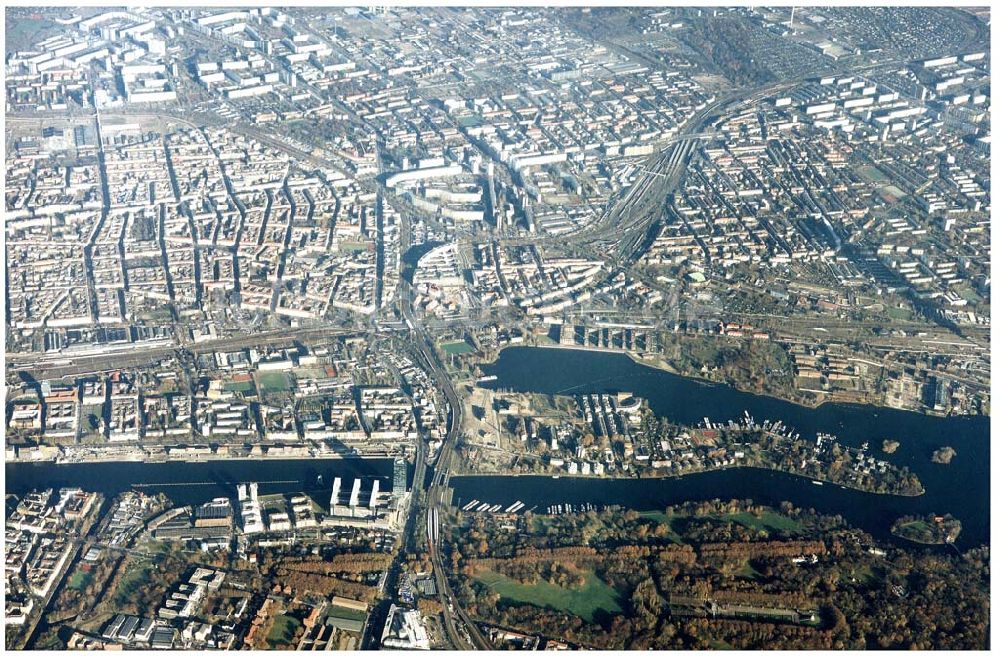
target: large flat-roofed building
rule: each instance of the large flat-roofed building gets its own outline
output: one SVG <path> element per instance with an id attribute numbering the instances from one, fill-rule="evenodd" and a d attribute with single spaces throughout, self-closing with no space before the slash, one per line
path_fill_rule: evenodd
<path id="1" fill-rule="evenodd" d="M 339 630 L 347 632 L 360 633 L 364 627 L 364 621 L 361 619 L 352 619 L 333 616 L 327 618 L 327 625 Z"/>
<path id="2" fill-rule="evenodd" d="M 457 176 L 463 172 L 462 166 L 453 163 L 452 165 L 438 166 L 409 170 L 396 173 L 390 176 L 386 180 L 386 186 L 390 189 L 404 183 L 413 182 L 435 178 Z"/>
<path id="3" fill-rule="evenodd" d="M 349 489 L 340 477 L 336 477 L 332 486 L 328 514 L 323 520 L 322 525 L 381 526 L 391 529 L 397 529 L 402 517 L 400 499 L 383 488 L 381 480 L 375 479 L 369 483 L 360 478 L 352 479 Z"/>
<path id="4" fill-rule="evenodd" d="M 382 647 L 390 649 L 417 650 L 430 650 L 430 643 L 428 635 L 420 620 L 420 615 L 418 611 L 392 605 L 382 635 Z"/>
<path id="5" fill-rule="evenodd" d="M 237 488 L 240 507 L 240 514 L 242 529 L 245 534 L 259 533 L 265 530 L 261 506 L 258 499 L 258 486 L 256 482 L 252 482 L 248 484 L 239 484 Z"/>
<path id="6" fill-rule="evenodd" d="M 329 515 L 336 516 L 359 517 L 363 518 L 377 515 L 378 511 L 388 505 L 387 496 L 380 489 L 380 482 L 376 479 L 371 483 L 371 487 L 365 486 L 361 478 L 353 479 L 349 493 L 343 485 L 341 477 L 337 477 L 334 481 L 331 492 Z M 363 493 L 363 488 L 369 491 Z"/>
<path id="7" fill-rule="evenodd" d="M 196 508 L 194 512 L 194 526 L 199 528 L 204 527 L 231 527 L 233 519 L 233 510 L 230 501 L 226 498 L 217 498 L 209 502 L 204 504 Z"/>
<path id="8" fill-rule="evenodd" d="M 163 523 L 152 532 L 153 538 L 160 540 L 178 540 L 183 541 L 201 539 L 207 539 L 223 537 L 228 537 L 231 531 L 231 526 L 195 526 L 189 516 L 179 516 Z"/>

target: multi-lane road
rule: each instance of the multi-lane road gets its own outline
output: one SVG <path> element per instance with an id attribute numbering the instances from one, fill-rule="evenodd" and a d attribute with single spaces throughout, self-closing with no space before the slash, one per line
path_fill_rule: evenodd
<path id="1" fill-rule="evenodd" d="M 168 340 L 153 344 L 147 342 L 110 344 L 103 348 L 76 353 L 64 352 L 56 354 L 14 353 L 5 354 L 8 372 L 29 371 L 36 379 L 57 378 L 116 370 L 126 367 L 138 367 L 152 363 L 165 357 L 183 352 L 194 354 L 228 351 L 279 344 L 286 345 L 291 341 L 311 342 L 360 332 L 353 328 L 322 327 L 318 328 L 280 329 L 256 333 L 249 333 L 192 343 L 179 344 Z"/>
<path id="2" fill-rule="evenodd" d="M 426 500 L 427 508 L 435 511 L 439 518 L 446 509 L 444 497 L 450 472 L 451 460 L 460 435 L 462 423 L 462 404 L 450 378 L 441 365 L 434 350 L 433 340 L 412 313 L 412 292 L 407 285 L 404 295 L 406 300 L 401 304 L 406 319 L 413 328 L 414 344 L 420 352 L 423 363 L 445 395 L 449 406 L 449 429 L 438 456 L 432 481 L 425 491 L 424 463 L 417 463 L 410 514 L 415 517 L 422 511 L 418 501 L 422 497 Z M 436 584 L 444 609 L 445 629 L 453 646 L 458 649 L 466 649 L 469 644 L 456 626 L 455 615 L 460 618 L 465 627 L 465 635 L 471 639 L 473 648 L 487 650 L 492 648 L 479 632 L 475 625 L 458 603 L 447 579 L 439 547 L 428 535 L 428 547 L 433 567 Z M 412 531 L 417 531 L 417 523 L 412 521 Z"/>
<path id="3" fill-rule="evenodd" d="M 446 509 L 443 497 L 447 489 L 451 460 L 461 432 L 463 413 L 463 406 L 452 381 L 437 357 L 433 339 L 420 318 L 416 317 L 413 310 L 414 291 L 408 282 L 400 276 L 397 291 L 397 301 L 405 324 L 410 330 L 413 344 L 425 369 L 429 373 L 445 396 L 448 406 L 448 431 L 437 456 L 433 479 L 427 487 L 425 480 L 425 460 L 418 457 L 416 467 L 407 528 L 408 532 L 418 532 L 416 519 L 422 511 L 420 500 L 426 500 L 426 508 L 432 512 L 429 516 L 439 518 Z M 439 547 L 428 534 L 428 548 L 433 567 L 436 586 L 443 607 L 444 627 L 452 646 L 457 649 L 473 648 L 487 650 L 493 648 L 483 637 L 456 599 L 446 576 Z M 404 253 L 410 246 L 410 226 L 404 212 L 400 232 L 400 248 Z M 464 625 L 464 632 L 460 632 L 455 620 L 456 615 Z M 411 534 L 403 539 L 408 544 L 419 539 Z"/>

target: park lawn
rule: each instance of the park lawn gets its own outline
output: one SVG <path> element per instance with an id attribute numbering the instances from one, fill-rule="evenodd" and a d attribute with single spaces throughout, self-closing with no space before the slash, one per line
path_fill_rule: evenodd
<path id="1" fill-rule="evenodd" d="M 890 184 L 881 187 L 881 191 L 885 194 L 889 194 L 896 199 L 900 199 L 906 197 L 907 195 L 904 191 L 897 186 Z"/>
<path id="2" fill-rule="evenodd" d="M 226 391 L 231 392 L 237 392 L 246 393 L 254 391 L 254 385 L 252 381 L 228 381 L 223 386 Z"/>
<path id="3" fill-rule="evenodd" d="M 956 289 L 957 292 L 962 298 L 971 303 L 977 302 L 981 297 L 971 287 L 963 286 Z"/>
<path id="4" fill-rule="evenodd" d="M 870 566 L 866 565 L 851 566 L 850 571 L 841 571 L 841 581 L 852 583 L 857 582 L 870 586 L 878 583 L 879 579 Z"/>
<path id="5" fill-rule="evenodd" d="M 886 313 L 890 318 L 898 320 L 912 320 L 913 312 L 906 308 L 891 307 L 886 309 Z"/>
<path id="6" fill-rule="evenodd" d="M 731 521 L 752 529 L 767 531 L 769 533 L 773 531 L 798 531 L 803 528 L 798 521 L 792 519 L 771 511 L 764 511 L 760 517 L 748 512 L 744 512 L 733 514 L 710 514 L 704 517 L 711 518 L 721 521 Z M 671 516 L 659 511 L 640 512 L 640 516 L 655 520 L 669 525 L 674 520 L 686 517 L 678 515 Z M 680 542 L 679 537 L 671 527 L 671 537 Z"/>
<path id="7" fill-rule="evenodd" d="M 58 27 L 54 22 L 43 18 L 30 18 L 19 15 L 13 20 L 8 19 L 8 23 L 5 27 L 5 38 L 12 49 L 26 49 L 44 33 Z"/>
<path id="8" fill-rule="evenodd" d="M 455 341 L 451 342 L 441 343 L 441 348 L 447 353 L 452 355 L 459 354 L 464 354 L 473 352 L 474 350 L 471 345 L 464 341 Z"/>
<path id="9" fill-rule="evenodd" d="M 141 319 L 152 322 L 164 322 L 169 321 L 173 318 L 169 307 L 163 307 L 153 310 L 146 311 L 140 315 Z"/>
<path id="10" fill-rule="evenodd" d="M 285 372 L 260 372 L 256 374 L 257 382 L 260 387 L 262 392 L 268 393 L 275 392 L 283 392 L 291 389 L 289 378 Z"/>
<path id="11" fill-rule="evenodd" d="M 319 379 L 328 377 L 331 374 L 327 372 L 325 367 L 300 367 L 295 369 L 295 373 L 299 378 L 312 379 Z"/>
<path id="12" fill-rule="evenodd" d="M 931 524 L 924 520 L 918 520 L 913 522 L 904 524 L 904 527 L 912 527 L 920 531 L 928 531 L 932 532 L 936 530 Z"/>
<path id="13" fill-rule="evenodd" d="M 747 561 L 742 568 L 734 573 L 736 576 L 748 579 L 759 579 L 764 576 L 758 571 Z"/>
<path id="14" fill-rule="evenodd" d="M 140 560 L 136 560 L 129 563 L 127 571 L 122 577 L 115 592 L 114 601 L 114 605 L 123 605 L 128 602 L 135 592 L 149 583 L 154 570 L 154 565 L 150 560 L 143 558 Z"/>
<path id="15" fill-rule="evenodd" d="M 157 555 L 158 560 L 171 551 L 171 544 L 165 541 L 152 539 L 148 534 L 146 538 L 139 538 L 134 548 L 138 552 L 151 553 Z"/>
<path id="16" fill-rule="evenodd" d="M 671 518 L 661 511 L 646 511 L 644 512 L 639 512 L 640 517 L 646 518 L 665 525 L 668 529 L 668 533 L 665 537 L 675 543 L 683 543 L 681 536 L 675 531 L 671 523 Z"/>
<path id="17" fill-rule="evenodd" d="M 301 622 L 292 616 L 283 613 L 276 616 L 267 638 L 267 643 L 273 648 L 279 644 L 286 644 L 291 641 L 295 633 Z"/>
<path id="18" fill-rule="evenodd" d="M 901 525 L 899 529 L 912 529 L 921 532 L 934 532 L 934 528 L 924 520 L 916 520 Z"/>
<path id="19" fill-rule="evenodd" d="M 340 252 L 351 252 L 351 253 L 368 250 L 369 242 L 360 242 L 340 241 L 338 245 Z"/>
<path id="20" fill-rule="evenodd" d="M 81 432 L 88 435 L 92 434 L 98 437 L 103 441 L 104 439 L 103 435 L 100 431 L 100 419 L 103 413 L 103 405 L 82 405 L 81 412 L 82 423 Z"/>
<path id="21" fill-rule="evenodd" d="M 663 523 L 669 524 L 672 518 L 663 512 L 659 511 L 644 511 L 638 513 L 642 517 L 654 520 L 658 522 Z"/>
<path id="22" fill-rule="evenodd" d="M 882 183 L 888 181 L 888 179 L 882 171 L 876 167 L 866 165 L 858 168 L 858 173 L 864 178 L 870 182 L 875 183 Z"/>
<path id="23" fill-rule="evenodd" d="M 620 598 L 615 589 L 600 579 L 591 571 L 587 572 L 585 585 L 579 589 L 566 589 L 541 580 L 535 584 L 522 584 L 503 575 L 490 571 L 486 571 L 473 576 L 476 580 L 491 588 L 504 599 L 569 613 L 577 616 L 589 622 L 593 622 L 595 613 L 600 609 L 610 613 L 621 613 Z"/>
<path id="24" fill-rule="evenodd" d="M 748 512 L 721 515 L 720 518 L 732 520 L 749 528 L 765 530 L 769 532 L 773 530 L 778 531 L 798 531 L 802 529 L 801 523 L 795 520 L 771 511 L 765 511 L 760 517 Z"/>
<path id="25" fill-rule="evenodd" d="M 68 584 L 69 588 L 82 592 L 86 587 L 92 577 L 92 573 L 90 572 L 77 569 L 70 578 Z"/>
<path id="26" fill-rule="evenodd" d="M 895 535 L 907 540 L 922 544 L 935 543 L 937 542 L 938 533 L 937 528 L 921 518 L 901 525 L 892 532 Z M 923 536 L 930 536 L 929 540 L 924 540 Z"/>

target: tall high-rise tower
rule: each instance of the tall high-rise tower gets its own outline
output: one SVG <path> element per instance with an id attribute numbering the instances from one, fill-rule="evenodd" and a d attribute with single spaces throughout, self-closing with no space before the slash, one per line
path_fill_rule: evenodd
<path id="1" fill-rule="evenodd" d="M 332 488 L 329 507 L 331 515 L 334 511 L 334 508 L 338 505 L 341 486 L 342 484 L 340 477 L 335 477 Z"/>
<path id="2" fill-rule="evenodd" d="M 407 462 L 404 457 L 395 458 L 393 472 L 393 489 L 392 493 L 394 497 L 401 497 L 406 493 L 407 487 Z"/>

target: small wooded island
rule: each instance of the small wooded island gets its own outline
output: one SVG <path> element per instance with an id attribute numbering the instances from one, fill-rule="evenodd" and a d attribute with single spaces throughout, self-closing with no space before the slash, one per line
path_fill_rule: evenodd
<path id="1" fill-rule="evenodd" d="M 943 515 L 928 514 L 927 516 L 905 516 L 900 518 L 893 524 L 891 531 L 893 535 L 918 543 L 933 545 L 952 543 L 957 539 L 962 527 L 960 521 L 949 514 Z"/>
<path id="2" fill-rule="evenodd" d="M 933 452 L 931 459 L 934 463 L 948 465 L 957 453 L 955 449 L 949 446 L 945 446 Z"/>

